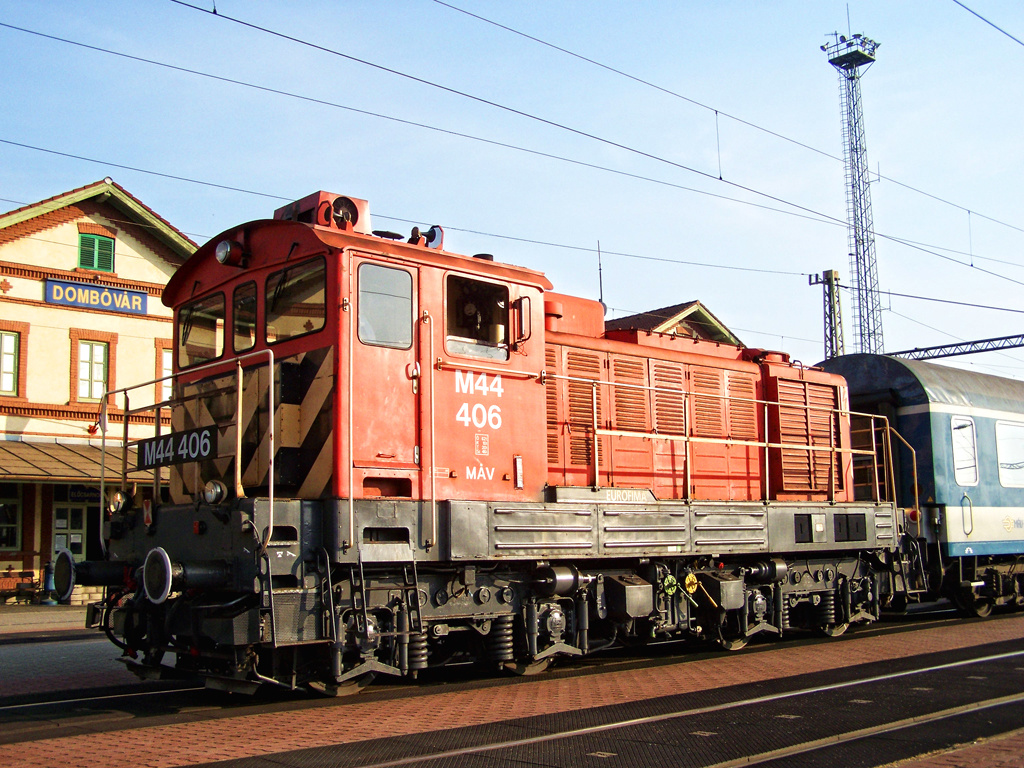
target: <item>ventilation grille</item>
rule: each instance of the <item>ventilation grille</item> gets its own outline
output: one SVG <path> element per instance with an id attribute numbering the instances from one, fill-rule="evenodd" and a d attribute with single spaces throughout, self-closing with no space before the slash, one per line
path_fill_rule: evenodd
<path id="1" fill-rule="evenodd" d="M 754 378 L 730 371 L 728 378 L 730 437 L 736 440 L 756 441 L 758 436 L 757 423 L 757 405 L 755 401 L 756 391 Z"/>
<path id="2" fill-rule="evenodd" d="M 692 369 L 691 380 L 693 395 L 693 415 L 694 435 L 704 437 L 725 437 L 724 422 L 723 371 L 696 367 Z"/>
<path id="3" fill-rule="evenodd" d="M 590 382 L 599 382 L 601 375 L 601 357 L 597 355 L 574 350 L 566 353 L 567 375 L 571 378 L 568 383 L 570 444 L 570 464 L 580 466 L 589 466 L 593 464 L 592 445 L 592 431 L 595 426 L 593 418 L 593 397 L 594 385 Z M 597 391 L 598 423 L 603 422 L 601 391 Z M 586 379 L 579 382 L 575 379 Z"/>
<path id="4" fill-rule="evenodd" d="M 628 359 L 613 359 L 612 364 L 613 381 L 617 385 L 623 384 L 629 386 L 614 386 L 615 425 L 617 429 L 627 431 L 648 432 L 647 420 L 648 400 L 646 385 L 646 367 L 644 361 Z"/>
<path id="5" fill-rule="evenodd" d="M 561 439 L 558 415 L 558 381 L 555 377 L 558 367 L 558 350 L 548 345 L 545 352 L 545 364 L 548 375 L 545 386 L 546 390 L 547 455 L 549 466 L 557 466 L 560 462 L 560 445 Z"/>
<path id="6" fill-rule="evenodd" d="M 686 402 L 684 392 L 685 383 L 683 366 L 654 361 L 652 365 L 652 374 L 655 390 L 653 394 L 655 418 L 655 429 L 659 434 L 682 435 L 686 434 Z"/>
<path id="7" fill-rule="evenodd" d="M 830 416 L 836 405 L 836 389 L 832 386 L 792 380 L 778 380 L 780 441 L 785 444 L 831 448 L 839 446 L 838 421 Z M 830 467 L 838 490 L 843 486 L 837 454 L 833 451 L 809 450 L 798 448 L 783 448 L 781 452 L 783 489 L 795 491 L 825 491 L 829 489 Z"/>

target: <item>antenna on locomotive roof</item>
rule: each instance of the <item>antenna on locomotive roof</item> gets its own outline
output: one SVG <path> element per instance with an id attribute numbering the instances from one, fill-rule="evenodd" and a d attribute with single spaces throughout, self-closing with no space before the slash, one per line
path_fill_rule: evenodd
<path id="1" fill-rule="evenodd" d="M 602 265 L 600 243 L 598 239 L 597 243 L 598 265 L 599 289 L 599 301 L 602 306 L 605 316 L 607 313 L 607 306 L 603 300 L 603 284 Z"/>

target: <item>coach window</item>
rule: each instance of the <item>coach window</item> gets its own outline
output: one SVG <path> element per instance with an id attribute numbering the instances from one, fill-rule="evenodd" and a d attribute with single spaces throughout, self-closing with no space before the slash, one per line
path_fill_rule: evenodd
<path id="1" fill-rule="evenodd" d="M 223 354 L 224 344 L 225 300 L 223 294 L 218 293 L 198 300 L 182 307 L 178 315 L 178 363 L 181 368 L 199 365 L 218 358 Z"/>
<path id="2" fill-rule="evenodd" d="M 256 312 L 257 290 L 255 282 L 249 282 L 235 288 L 233 295 L 232 317 L 233 335 L 233 348 L 235 352 L 244 352 L 254 346 L 256 337 Z"/>
<path id="3" fill-rule="evenodd" d="M 951 422 L 952 450 L 955 482 L 961 486 L 974 486 L 978 484 L 978 469 L 976 436 L 974 422 L 972 418 L 960 416 L 952 416 Z"/>
<path id="4" fill-rule="evenodd" d="M 1003 421 L 997 421 L 995 426 L 997 454 L 1000 484 L 1005 487 L 1024 487 L 1024 423 Z"/>
<path id="5" fill-rule="evenodd" d="M 450 353 L 504 360 L 508 360 L 509 292 L 506 286 L 478 281 L 454 275 L 448 275 L 446 290 L 446 348 Z"/>
<path id="6" fill-rule="evenodd" d="M 411 274 L 404 270 L 364 262 L 358 269 L 358 338 L 364 344 L 408 350 L 412 345 L 413 327 L 413 284 Z"/>
<path id="7" fill-rule="evenodd" d="M 265 300 L 266 339 L 268 343 L 276 343 L 318 331 L 324 327 L 326 318 L 326 268 L 324 259 L 315 259 L 272 274 L 267 278 Z"/>

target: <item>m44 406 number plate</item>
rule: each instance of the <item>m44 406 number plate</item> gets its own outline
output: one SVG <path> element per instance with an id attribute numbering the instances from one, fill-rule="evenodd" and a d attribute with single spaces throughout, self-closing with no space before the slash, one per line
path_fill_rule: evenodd
<path id="1" fill-rule="evenodd" d="M 212 427 L 204 427 L 185 431 L 177 432 L 140 441 L 134 444 L 137 450 L 137 469 L 142 470 L 206 459 L 217 456 L 217 431 Z"/>

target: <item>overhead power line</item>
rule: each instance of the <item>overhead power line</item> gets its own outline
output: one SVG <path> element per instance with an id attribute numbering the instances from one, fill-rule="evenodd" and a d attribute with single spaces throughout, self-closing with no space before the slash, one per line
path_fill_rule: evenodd
<path id="1" fill-rule="evenodd" d="M 991 21 L 977 12 L 973 10 L 958 0 L 953 0 L 954 3 L 960 7 L 1020 45 L 1024 46 L 1024 42 L 1019 39 Z"/>
<path id="2" fill-rule="evenodd" d="M 217 75 L 84 43 L 0 22 L 0 27 L 6 28 L 97 52 L 260 91 L 365 115 L 419 128 L 438 132 L 528 154 L 614 174 L 760 209 L 843 227 L 845 222 L 822 213 L 803 213 L 744 200 L 617 169 L 451 130 L 295 93 Z M 997 277 L 1006 277 L 968 263 L 939 254 L 921 244 L 881 233 L 874 233 L 880 237 L 963 266 L 969 266 Z M 61 154 L 53 150 L 21 145 L 33 149 Z M 114 167 L 122 167 L 128 170 L 139 170 L 130 167 L 107 163 Z M 797 205 L 783 201 L 788 207 Z M 986 259 L 1003 263 L 1010 263 L 995 259 Z"/>
<path id="3" fill-rule="evenodd" d="M 519 30 L 441 0 L 432 0 L 437 4 L 503 30 L 615 74 L 714 113 L 716 118 L 720 116 L 817 154 L 839 162 L 844 159 L 826 151 L 739 117 L 650 81 Z M 1024 233 L 1024 228 L 977 212 L 969 208 L 890 177 L 878 173 L 876 178 L 885 180 L 911 191 L 991 222 Z"/>

